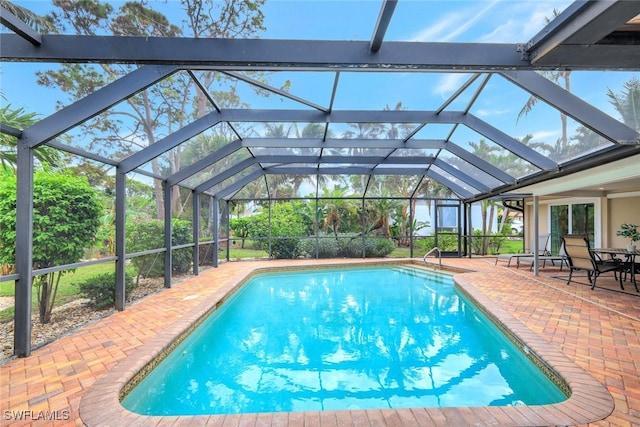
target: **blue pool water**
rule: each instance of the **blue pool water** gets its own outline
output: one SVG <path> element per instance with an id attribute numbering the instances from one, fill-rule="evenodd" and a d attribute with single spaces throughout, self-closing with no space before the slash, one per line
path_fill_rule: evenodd
<path id="1" fill-rule="evenodd" d="M 558 403 L 568 397 L 520 353 L 512 343 L 465 298 L 455 290 L 452 279 L 447 275 L 430 274 L 406 268 L 335 269 L 259 275 L 254 277 L 207 319 L 125 397 L 122 406 L 134 412 L 147 415 L 181 415 L 305 411 L 376 408 L 531 405 Z"/>

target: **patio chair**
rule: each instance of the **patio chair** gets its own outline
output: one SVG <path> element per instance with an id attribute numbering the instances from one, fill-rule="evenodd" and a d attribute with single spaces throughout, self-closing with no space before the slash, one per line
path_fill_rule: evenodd
<path id="1" fill-rule="evenodd" d="M 549 262 L 554 266 L 556 261 L 559 262 L 560 270 L 561 272 L 564 264 L 565 265 L 569 266 L 565 249 L 563 244 L 561 244 L 558 256 L 550 255 L 541 255 L 537 258 L 542 264 L 542 268 L 546 268 L 546 263 Z M 532 271 L 534 266 L 534 257 L 530 255 L 529 257 L 518 257 L 517 262 L 518 269 L 521 263 L 528 264 L 530 266 L 529 270 Z"/>
<path id="2" fill-rule="evenodd" d="M 622 277 L 624 266 L 620 260 L 614 259 L 603 261 L 592 252 L 589 244 L 588 237 L 580 235 L 567 235 L 561 238 L 565 250 L 570 271 L 567 283 L 569 285 L 574 270 L 581 270 L 587 272 L 589 283 L 592 285 L 590 289 L 595 289 L 597 277 L 606 272 L 613 272 L 615 277 L 619 280 L 621 288 L 624 290 L 622 281 Z"/>
<path id="3" fill-rule="evenodd" d="M 507 266 L 509 267 L 512 260 L 524 257 L 531 258 L 534 254 L 533 250 L 535 241 L 533 238 L 530 243 L 530 246 L 527 252 L 519 254 L 497 254 L 495 264 L 496 266 L 498 261 L 506 261 L 508 262 Z M 547 248 L 550 237 L 550 234 L 542 234 L 538 236 L 538 256 L 549 256 L 551 255 Z"/>

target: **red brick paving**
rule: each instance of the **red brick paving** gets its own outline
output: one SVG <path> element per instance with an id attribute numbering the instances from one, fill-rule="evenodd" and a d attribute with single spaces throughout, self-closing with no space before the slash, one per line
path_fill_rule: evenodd
<path id="1" fill-rule="evenodd" d="M 150 418 L 124 413 L 117 401 L 110 401 L 123 384 L 115 383 L 100 390 L 112 396 L 96 396 L 96 381 L 119 370 L 132 376 L 138 369 L 129 357 L 125 363 L 117 364 L 127 357 L 150 348 L 161 349 L 164 341 L 224 294 L 220 290 L 234 286 L 254 269 L 279 266 L 325 263 L 310 261 L 227 262 L 153 296 L 34 351 L 29 358 L 11 360 L 1 367 L 0 407 L 2 411 L 2 425 L 81 425 L 85 422 L 80 417 L 80 401 L 85 396 L 82 406 L 94 425 L 136 425 L 140 424 L 213 425 L 365 426 L 458 425 L 476 424 L 487 425 L 549 424 L 554 417 L 562 423 L 569 417 L 577 424 L 584 423 L 583 415 L 593 409 L 606 410 L 606 402 L 588 399 L 568 405 L 519 408 L 515 415 L 511 408 L 461 408 L 327 412 L 199 417 L 190 419 L 177 417 Z M 610 415 L 589 425 L 616 426 L 640 426 L 640 294 L 611 291 L 619 288 L 614 280 L 601 276 L 594 291 L 586 285 L 573 282 L 569 285 L 553 276 L 565 273 L 546 267 L 538 278 L 524 269 L 494 266 L 494 259 L 443 259 L 446 265 L 471 269 L 477 271 L 460 277 L 460 282 L 478 295 L 527 326 L 517 333 L 530 334 L 534 341 L 539 340 L 542 349 L 557 350 L 564 355 L 555 360 L 567 370 L 586 371 L 609 391 L 615 405 Z M 23 421 L 10 419 L 12 414 L 31 417 Z M 42 420 L 47 416 L 57 418 L 52 421 Z M 95 404 L 111 404 L 96 409 Z M 105 413 L 102 419 L 95 418 L 98 413 Z M 567 358 L 576 365 L 563 363 Z M 344 263 L 343 259 L 327 263 Z M 627 281 L 626 289 L 634 289 Z"/>

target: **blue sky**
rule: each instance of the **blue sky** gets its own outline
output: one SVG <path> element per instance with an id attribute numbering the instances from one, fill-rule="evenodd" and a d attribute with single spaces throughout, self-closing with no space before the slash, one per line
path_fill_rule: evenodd
<path id="1" fill-rule="evenodd" d="M 400 0 L 385 38 L 389 41 L 470 42 L 514 43 L 525 42 L 542 29 L 554 9 L 563 10 L 572 1 L 504 0 L 490 0 L 456 1 Z M 359 0 L 347 1 L 268 0 L 264 8 L 266 31 L 259 37 L 272 38 L 350 40 L 370 40 L 382 1 Z M 390 76 L 380 73 L 342 73 L 334 109 L 367 109 L 378 110 L 402 102 L 405 108 L 427 110 L 438 108 L 470 75 L 465 73 L 434 73 L 420 74 L 396 73 Z M 493 76 L 483 94 L 472 107 L 471 112 L 517 137 L 531 134 L 552 140 L 559 136 L 559 123 L 557 111 L 543 105 L 536 107 L 536 111 L 516 124 L 517 115 L 529 95 L 497 76 Z M 51 64 L 30 64 L 2 63 L 0 86 L 6 100 L 0 101 L 46 116 L 54 112 L 56 100 L 67 101 L 65 95 L 36 84 L 35 70 L 49 69 Z M 618 119 L 606 96 L 608 88 L 619 93 L 623 83 L 639 73 L 617 72 L 573 72 L 571 79 L 573 93 Z M 323 105 L 328 104 L 333 78 L 333 73 L 300 74 L 283 73 L 272 76 L 275 86 L 286 79 L 291 80 L 291 93 Z M 151 2 L 153 6 L 173 17 L 179 15 L 179 2 L 175 0 Z M 15 2 L 43 15 L 50 10 L 50 1 L 29 0 Z M 255 107 L 275 101 L 252 97 L 247 90 L 247 102 Z M 449 108 L 464 109 L 473 88 Z M 113 2 L 115 7 L 123 2 Z"/>

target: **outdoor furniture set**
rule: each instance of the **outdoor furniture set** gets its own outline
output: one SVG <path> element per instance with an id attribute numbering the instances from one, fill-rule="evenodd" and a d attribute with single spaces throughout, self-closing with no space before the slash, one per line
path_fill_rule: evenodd
<path id="1" fill-rule="evenodd" d="M 640 254 L 639 250 L 630 251 L 626 249 L 614 248 L 591 248 L 587 237 L 583 235 L 567 235 L 561 238 L 561 247 L 559 255 L 555 256 L 551 255 L 547 248 L 550 234 L 539 235 L 538 246 L 538 259 L 544 269 L 548 261 L 554 265 L 559 261 L 561 270 L 565 264 L 569 269 L 568 285 L 571 281 L 574 271 L 585 271 L 592 289 L 595 288 L 597 279 L 602 273 L 613 272 L 615 278 L 619 281 L 621 289 L 624 290 L 623 280 L 626 281 L 628 276 L 633 283 L 636 291 L 640 292 L 636 280 L 635 273 L 640 270 L 635 261 L 635 257 Z M 518 254 L 500 254 L 496 256 L 495 265 L 500 261 L 507 262 L 507 266 L 511 266 L 511 261 L 516 260 L 516 265 L 518 269 L 521 263 L 530 264 L 530 271 L 533 267 L 535 258 L 531 248 L 528 253 Z M 609 258 L 603 259 L 603 255 Z"/>

